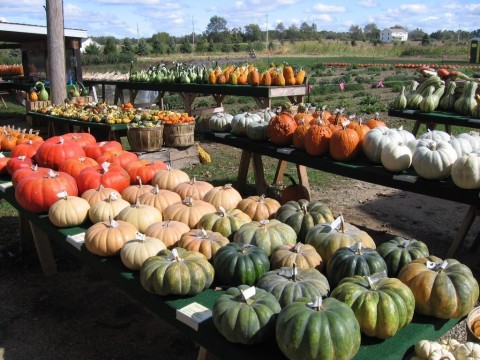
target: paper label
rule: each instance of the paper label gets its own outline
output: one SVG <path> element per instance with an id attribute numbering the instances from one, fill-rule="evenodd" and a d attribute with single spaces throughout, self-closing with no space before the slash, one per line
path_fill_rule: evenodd
<path id="1" fill-rule="evenodd" d="M 66 238 L 67 242 L 68 242 L 78 250 L 81 251 L 81 249 L 84 243 L 85 239 L 85 232 L 83 232 L 78 234 L 72 235 L 68 235 Z"/>
<path id="2" fill-rule="evenodd" d="M 120 196 L 118 192 L 114 191 L 112 191 L 109 196 L 110 196 L 111 201 L 112 200 L 116 200 L 119 199 L 119 195 Z"/>
<path id="3" fill-rule="evenodd" d="M 340 226 L 343 220 L 343 215 L 341 215 L 335 219 L 331 224 L 331 228 L 334 229 L 338 229 Z"/>
<path id="4" fill-rule="evenodd" d="M 394 175 L 393 178 L 395 180 L 403 181 L 407 182 L 414 183 L 416 182 L 418 178 L 417 176 L 401 174 L 402 175 Z"/>
<path id="5" fill-rule="evenodd" d="M 145 234 L 138 232 L 136 232 L 136 240 L 141 240 L 141 241 L 145 240 L 146 236 Z"/>
<path id="6" fill-rule="evenodd" d="M 370 285 L 374 285 L 375 284 L 380 280 L 386 277 L 387 277 L 387 275 L 386 271 L 381 271 L 383 272 L 380 272 L 373 274 L 369 276 L 367 276 L 367 279 Z"/>
<path id="7" fill-rule="evenodd" d="M 437 266 L 438 265 L 434 262 L 428 261 L 427 260 L 426 265 L 427 268 L 432 270 L 436 268 Z"/>
<path id="8" fill-rule="evenodd" d="M 68 194 L 66 190 L 64 190 L 56 194 L 57 197 L 62 198 L 67 198 L 68 196 Z"/>
<path id="9" fill-rule="evenodd" d="M 108 170 L 111 164 L 108 162 L 103 162 L 101 166 L 104 172 L 108 172 Z"/>
<path id="10" fill-rule="evenodd" d="M 13 184 L 10 180 L 9 182 L 7 182 L 0 184 L 0 191 L 5 192 L 7 188 L 9 188 L 13 186 Z"/>
<path id="11" fill-rule="evenodd" d="M 298 268 L 296 267 L 282 267 L 279 272 L 279 275 L 284 276 L 288 278 L 291 278 L 298 275 Z"/>
<path id="12" fill-rule="evenodd" d="M 294 151 L 294 149 L 292 148 L 281 148 L 277 149 L 277 152 L 279 153 L 288 154 L 292 154 L 290 153 Z"/>
<path id="13" fill-rule="evenodd" d="M 252 297 L 256 294 L 256 290 L 255 286 L 252 286 L 242 291 L 241 292 L 244 299 L 246 301 Z"/>
<path id="14" fill-rule="evenodd" d="M 314 308 L 319 309 L 322 305 L 323 301 L 322 297 L 317 297 L 314 302 L 307 303 L 307 306 L 311 308 Z"/>
<path id="15" fill-rule="evenodd" d="M 4 156 L 3 152 L 0 152 L 0 158 L 5 158 L 5 154 Z"/>
<path id="16" fill-rule="evenodd" d="M 346 121 L 341 122 L 342 127 L 345 127 L 349 125 L 350 124 L 350 120 L 346 120 Z"/>
<path id="17" fill-rule="evenodd" d="M 212 317 L 212 311 L 206 307 L 196 302 L 194 302 L 176 311 L 176 319 L 180 321 L 189 326 L 195 330 L 198 331 L 199 322 L 200 323 Z"/>

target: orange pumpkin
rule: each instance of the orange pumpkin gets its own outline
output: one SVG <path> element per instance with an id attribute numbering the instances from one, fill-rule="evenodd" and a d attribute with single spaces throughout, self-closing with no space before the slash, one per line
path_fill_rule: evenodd
<path id="1" fill-rule="evenodd" d="M 371 129 L 372 129 L 378 126 L 386 126 L 386 123 L 382 120 L 379 117 L 379 113 L 375 113 L 374 117 L 367 120 L 365 124 Z"/>
<path id="2" fill-rule="evenodd" d="M 328 152 L 330 139 L 332 135 L 332 130 L 328 125 L 324 125 L 320 120 L 317 120 L 317 123 L 310 126 L 305 136 L 305 149 L 308 154 L 314 156 L 318 156 L 326 154 Z"/>
<path id="3" fill-rule="evenodd" d="M 294 117 L 295 120 L 297 124 L 300 124 L 300 122 L 302 119 L 305 124 L 309 124 L 314 119 L 313 115 L 303 112 L 298 112 Z"/>
<path id="4" fill-rule="evenodd" d="M 267 135 L 271 142 L 277 145 L 283 146 L 287 146 L 292 144 L 293 138 L 293 134 L 296 128 L 297 128 L 297 124 L 291 114 L 286 112 L 282 112 L 270 120 L 267 131 Z"/>
<path id="5" fill-rule="evenodd" d="M 296 183 L 295 179 L 289 174 L 285 174 L 289 179 L 291 181 L 291 185 L 289 185 L 283 189 L 281 196 L 280 202 L 282 205 L 290 201 L 297 201 L 303 199 L 310 201 L 310 194 L 308 189 L 304 186 Z"/>
<path id="6" fill-rule="evenodd" d="M 310 127 L 309 122 L 305 122 L 302 118 L 299 124 L 294 132 L 292 142 L 293 140 L 293 147 L 300 150 L 305 150 L 305 137 L 307 132 L 309 128 Z"/>
<path id="7" fill-rule="evenodd" d="M 334 132 L 331 137 L 329 146 L 331 155 L 335 160 L 340 161 L 350 161 L 354 159 L 357 155 L 359 150 L 359 137 L 356 131 L 353 129 L 343 126 L 342 128 Z"/>
<path id="8" fill-rule="evenodd" d="M 258 86 L 260 83 L 260 76 L 257 68 L 252 69 L 254 70 L 249 71 L 247 78 L 247 82 L 252 86 Z"/>
<path id="9" fill-rule="evenodd" d="M 264 71 L 261 76 L 260 83 L 260 85 L 265 86 L 271 86 L 272 84 L 272 80 L 271 73 L 268 71 Z"/>
<path id="10" fill-rule="evenodd" d="M 353 121 L 349 121 L 351 122 L 347 125 L 347 129 L 348 128 L 354 129 L 357 133 L 359 137 L 359 144 L 361 144 L 364 138 L 366 133 L 371 130 L 371 129 L 360 120 L 359 122 Z"/>
<path id="11" fill-rule="evenodd" d="M 30 91 L 28 96 L 30 101 L 33 102 L 39 101 L 38 100 L 38 95 L 36 91 Z"/>

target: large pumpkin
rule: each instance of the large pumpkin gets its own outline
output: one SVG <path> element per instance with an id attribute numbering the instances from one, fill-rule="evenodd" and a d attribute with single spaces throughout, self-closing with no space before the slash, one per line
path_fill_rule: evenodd
<path id="1" fill-rule="evenodd" d="M 88 144 L 83 147 L 87 157 L 92 157 L 90 158 L 96 159 L 102 155 L 106 152 L 111 151 L 121 151 L 122 149 L 122 145 L 120 142 L 116 141 L 102 141 L 104 142 L 100 142 L 92 144 Z"/>
<path id="2" fill-rule="evenodd" d="M 270 257 L 271 269 L 278 269 L 284 267 L 293 267 L 294 265 L 299 269 L 315 268 L 321 271 L 323 267 L 323 261 L 322 259 L 314 247 L 308 244 L 303 244 L 298 242 L 294 245 L 282 245 L 277 247 L 272 253 Z"/>
<path id="3" fill-rule="evenodd" d="M 253 195 L 239 201 L 236 208 L 239 209 L 251 217 L 252 220 L 256 221 L 265 220 L 274 217 L 275 213 L 281 207 L 280 203 L 276 200 L 272 198 L 266 197 L 263 195 L 259 196 Z"/>
<path id="4" fill-rule="evenodd" d="M 38 148 L 35 155 L 35 159 L 38 165 L 42 167 L 48 167 L 57 170 L 64 161 L 71 158 L 80 158 L 86 156 L 85 152 L 80 145 L 72 141 L 67 141 L 60 137 L 53 137 L 42 143 Z"/>
<path id="5" fill-rule="evenodd" d="M 179 184 L 172 190 L 179 194 L 182 199 L 189 197 L 195 200 L 203 200 L 203 198 L 207 192 L 214 188 L 209 182 L 196 180 L 195 176 L 190 180 Z"/>
<path id="6" fill-rule="evenodd" d="M 167 295 L 194 295 L 199 293 L 212 284 L 214 277 L 214 268 L 208 261 L 205 256 L 197 252 L 190 251 L 180 248 L 175 248 L 171 250 L 163 250 L 156 256 L 148 258 L 143 264 L 140 270 L 140 281 L 143 287 L 149 292 L 164 296 Z"/>
<path id="7" fill-rule="evenodd" d="M 211 204 L 201 200 L 196 200 L 189 198 L 184 198 L 181 202 L 175 203 L 171 205 L 164 209 L 163 214 L 164 219 L 169 219 L 183 222 L 189 226 L 189 228 L 196 228 L 201 217 L 206 214 L 215 212 L 216 210 Z"/>
<path id="8" fill-rule="evenodd" d="M 372 162 L 377 163 L 381 163 L 381 153 L 384 147 L 391 142 L 402 142 L 402 137 L 397 130 L 388 128 L 384 126 L 377 126 L 367 133 L 364 138 L 362 142 L 362 148 L 364 153 L 368 159 Z"/>
<path id="9" fill-rule="evenodd" d="M 181 201 L 181 197 L 176 193 L 172 191 L 164 189 L 160 189 L 156 186 L 149 191 L 140 195 L 138 199 L 141 204 L 149 205 L 155 207 L 163 213 L 164 209 L 173 204 Z"/>
<path id="10" fill-rule="evenodd" d="M 98 162 L 92 158 L 86 157 L 82 157 L 78 158 L 73 158 L 67 159 L 62 163 L 61 163 L 59 167 L 59 171 L 65 172 L 69 174 L 75 178 L 79 175 L 82 170 L 90 166 L 94 166 L 98 165 Z"/>
<path id="11" fill-rule="evenodd" d="M 261 121 L 261 117 L 258 114 L 246 112 L 244 113 L 240 113 L 233 116 L 231 123 L 231 132 L 237 135 L 244 135 L 244 137 L 247 133 L 247 127 L 249 123 L 253 122 L 257 122 Z"/>
<path id="12" fill-rule="evenodd" d="M 227 210 L 222 207 L 221 206 L 217 212 L 216 212 L 203 215 L 198 224 L 198 228 L 203 228 L 207 230 L 210 230 L 221 233 L 224 236 L 232 240 L 234 235 L 242 225 L 252 221 L 250 217 L 242 211 L 238 209 Z"/>
<path id="13" fill-rule="evenodd" d="M 134 239 L 138 230 L 135 226 L 127 222 L 110 219 L 110 220 L 101 222 L 94 224 L 88 228 L 85 234 L 85 247 L 92 253 L 101 256 L 113 256 L 119 254 L 123 245 L 129 240 Z"/>
<path id="14" fill-rule="evenodd" d="M 159 210 L 152 206 L 148 205 L 141 204 L 137 201 L 136 203 L 128 206 L 123 209 L 117 214 L 116 219 L 125 221 L 135 225 L 140 232 L 144 233 L 149 226 L 157 222 L 162 222 L 162 214 Z"/>
<path id="15" fill-rule="evenodd" d="M 30 158 L 24 156 L 21 156 L 17 157 L 12 157 L 7 160 L 6 165 L 5 167 L 8 174 L 11 175 L 18 170 L 21 169 L 27 168 L 28 169 L 32 168 L 33 164 L 33 160 Z"/>
<path id="16" fill-rule="evenodd" d="M 125 150 L 119 151 L 108 151 L 104 153 L 97 158 L 96 159 L 99 164 L 106 162 L 118 165 L 125 168 L 130 164 L 138 160 L 138 156 L 136 153 Z"/>
<path id="17" fill-rule="evenodd" d="M 67 133 L 61 136 L 66 140 L 75 142 L 83 148 L 87 145 L 95 144 L 96 140 L 94 136 L 87 132 L 70 132 L 72 133 Z"/>
<path id="18" fill-rule="evenodd" d="M 43 142 L 44 141 L 37 141 L 27 140 L 29 141 L 16 145 L 15 148 L 10 152 L 10 157 L 15 158 L 13 157 L 25 156 L 29 158 L 35 158 L 36 152 L 37 150 Z"/>
<path id="19" fill-rule="evenodd" d="M 333 291 L 330 296 L 339 300 L 345 303 L 352 308 L 360 325 L 361 331 L 367 336 L 385 339 L 393 336 L 402 328 L 409 324 L 413 317 L 415 306 L 415 298 L 410 288 L 396 278 L 383 277 L 377 280 L 373 280 L 375 275 L 371 277 L 355 275 L 356 276 L 344 278 Z"/>
<path id="20" fill-rule="evenodd" d="M 100 165 L 88 167 L 82 170 L 75 180 L 76 180 L 79 187 L 79 193 L 81 194 L 89 189 L 95 189 L 102 185 L 105 187 L 114 189 L 120 193 L 130 185 L 130 178 L 127 172 L 119 165 L 107 163 L 103 163 Z"/>
<path id="21" fill-rule="evenodd" d="M 16 186 L 17 185 L 19 181 L 28 176 L 33 175 L 40 177 L 46 176 L 53 171 L 51 168 L 39 167 L 39 166 L 35 164 L 30 167 L 26 167 L 15 170 L 11 176 L 11 180 L 14 186 Z M 12 158 L 5 157 L 7 160 L 7 162 Z M 6 173 L 6 169 L 5 167 L 5 171 Z M 5 166 L 6 168 L 6 163 Z"/>
<path id="22" fill-rule="evenodd" d="M 406 265 L 415 259 L 429 256 L 429 251 L 425 243 L 422 242 L 415 239 L 406 239 L 402 237 L 396 237 L 377 247 L 377 251 L 384 259 L 387 265 L 388 276 L 393 277 L 397 277 L 400 270 Z"/>
<path id="23" fill-rule="evenodd" d="M 451 176 L 453 181 L 455 185 L 463 189 L 476 189 L 480 188 L 480 158 L 479 154 L 475 153 L 469 153 L 471 154 L 466 154 L 459 157 L 457 159 L 453 164 L 451 170 Z"/>
<path id="24" fill-rule="evenodd" d="M 222 207 L 227 210 L 235 209 L 242 198 L 241 194 L 230 184 L 226 184 L 222 186 L 218 186 L 211 189 L 204 195 L 203 200 L 212 204 L 216 208 Z"/>
<path id="25" fill-rule="evenodd" d="M 451 169 L 453 164 L 457 159 L 457 154 L 454 148 L 447 141 L 441 141 L 437 142 L 433 141 L 428 143 L 419 143 L 416 147 L 412 159 L 412 165 L 418 175 L 423 178 L 430 180 L 442 180 L 451 174 Z"/>
<path id="26" fill-rule="evenodd" d="M 357 132 L 353 129 L 344 126 L 340 129 L 334 131 L 330 139 L 329 146 L 330 153 L 333 159 L 340 161 L 350 161 L 355 159 L 360 149 L 360 139 Z"/>
<path id="27" fill-rule="evenodd" d="M 190 181 L 190 177 L 187 173 L 180 169 L 175 169 L 168 166 L 167 165 L 167 169 L 163 170 L 159 170 L 154 176 L 151 181 L 151 185 L 157 186 L 161 189 L 165 189 L 173 191 L 177 185 L 181 183 Z"/>
<path id="28" fill-rule="evenodd" d="M 459 318 L 468 314 L 478 300 L 479 294 L 479 286 L 477 281 L 469 268 L 465 265 L 454 259 L 449 259 L 443 260 L 434 256 L 430 256 L 416 259 L 402 268 L 397 277 L 408 286 L 410 287 L 415 297 L 415 309 L 418 313 L 444 319 L 453 318 Z"/>
<path id="29" fill-rule="evenodd" d="M 166 220 L 161 222 L 157 222 L 149 226 L 145 231 L 145 235 L 157 238 L 161 240 L 167 247 L 167 248 L 172 249 L 177 246 L 178 242 L 183 234 L 189 231 L 191 229 L 185 223 L 173 220 Z"/>
<path id="30" fill-rule="evenodd" d="M 50 206 L 48 213 L 49 220 L 56 226 L 61 228 L 68 227 L 78 226 L 84 223 L 88 218 L 88 213 L 90 206 L 87 200 L 76 196 L 60 195 L 59 193 L 59 199 Z"/>
<path id="31" fill-rule="evenodd" d="M 297 127 L 297 124 L 292 116 L 289 113 L 283 112 L 272 118 L 269 124 L 267 131 L 267 135 L 271 142 L 277 145 L 282 146 L 287 146 L 292 144 L 293 140 L 293 136 L 294 132 Z"/>

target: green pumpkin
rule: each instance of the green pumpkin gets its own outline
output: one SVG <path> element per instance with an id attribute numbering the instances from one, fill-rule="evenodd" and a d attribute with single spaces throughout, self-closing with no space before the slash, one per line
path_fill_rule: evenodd
<path id="1" fill-rule="evenodd" d="M 359 350 L 361 339 L 360 326 L 351 308 L 334 298 L 326 298 L 318 308 L 312 304 L 310 299 L 302 298 L 284 307 L 278 315 L 276 323 L 276 340 L 281 351 L 289 360 L 343 360 L 352 359 Z"/>
<path id="2" fill-rule="evenodd" d="M 294 268 L 284 268 L 270 271 L 263 275 L 258 281 L 257 286 L 274 295 L 283 307 L 302 297 L 311 299 L 313 301 L 319 297 L 326 297 L 330 291 L 330 287 L 328 281 L 324 275 L 314 268 L 302 269 Z"/>
<path id="3" fill-rule="evenodd" d="M 384 260 L 375 249 L 367 248 L 362 247 L 361 243 L 358 243 L 351 247 L 346 247 L 338 249 L 333 255 L 327 265 L 327 277 L 332 288 L 335 288 L 340 282 L 344 278 L 356 275 L 363 275 L 367 276 L 384 271 L 387 272 L 387 266 Z"/>
<path id="4" fill-rule="evenodd" d="M 231 243 L 218 250 L 214 257 L 213 264 L 215 271 L 215 280 L 221 285 L 228 285 L 235 286 L 243 284 L 250 285 L 255 284 L 258 279 L 270 269 L 270 263 L 267 254 L 261 249 L 253 245 L 236 243 Z"/>
<path id="5" fill-rule="evenodd" d="M 288 225 L 274 219 L 270 220 L 252 221 L 241 226 L 239 230 L 235 233 L 233 241 L 237 243 L 242 243 L 255 245 L 265 251 L 268 256 L 280 245 L 295 245 L 297 236 L 294 230 Z"/>
<path id="6" fill-rule="evenodd" d="M 307 233 L 313 226 L 334 221 L 333 214 L 326 204 L 319 201 L 310 201 L 303 199 L 296 201 L 290 201 L 281 206 L 277 211 L 275 217 L 278 220 L 292 227 L 297 234 L 297 241 L 301 242 L 305 242 L 305 238 Z"/>
<path id="7" fill-rule="evenodd" d="M 395 237 L 395 238 L 384 243 L 377 247 L 377 251 L 384 259 L 387 265 L 388 276 L 393 277 L 397 277 L 399 272 L 405 265 L 418 258 L 429 256 L 429 251 L 425 243 L 414 239 L 410 239 L 408 240 L 402 237 Z"/>
<path id="8" fill-rule="evenodd" d="M 415 297 L 415 311 L 421 314 L 444 319 L 463 317 L 471 311 L 478 299 L 479 295 L 479 286 L 477 281 L 469 268 L 465 265 L 454 259 L 449 259 L 443 260 L 434 256 L 419 258 L 404 266 L 399 273 L 398 278 L 411 289 Z"/>
<path id="9" fill-rule="evenodd" d="M 140 281 L 142 285 L 148 292 L 157 294 L 162 296 L 171 294 L 176 295 L 194 295 L 199 293 L 212 284 L 214 277 L 214 269 L 205 256 L 200 253 L 179 248 L 176 248 L 171 251 L 167 249 L 161 251 L 155 256 L 148 258 L 143 264 L 140 270 Z"/>
<path id="10" fill-rule="evenodd" d="M 377 282 L 373 282 L 369 277 L 357 275 L 343 279 L 331 294 L 331 297 L 335 298 L 347 304 L 353 311 L 360 325 L 361 331 L 367 336 L 385 339 L 393 336 L 402 328 L 409 324 L 413 317 L 415 306 L 415 298 L 411 290 L 397 278 L 390 278 L 386 277 L 380 278 Z"/>
<path id="11" fill-rule="evenodd" d="M 206 230 L 210 230 L 221 233 L 224 236 L 232 240 L 234 235 L 242 225 L 252 221 L 250 217 L 242 211 L 238 209 L 232 209 L 228 210 L 221 208 L 217 212 L 206 214 L 201 217 L 197 226 L 199 228 L 203 228 Z"/>
<path id="12" fill-rule="evenodd" d="M 274 337 L 275 322 L 276 314 L 280 313 L 281 308 L 276 298 L 271 294 L 259 288 L 255 288 L 255 294 L 246 299 L 242 293 L 250 287 L 246 285 L 230 288 L 215 301 L 212 311 L 213 322 L 218 331 L 229 341 L 235 343 L 239 343 L 248 345 L 265 341 Z"/>

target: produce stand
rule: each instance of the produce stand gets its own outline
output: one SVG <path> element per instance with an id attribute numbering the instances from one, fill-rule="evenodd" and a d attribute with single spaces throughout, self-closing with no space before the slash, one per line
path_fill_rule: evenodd
<path id="1" fill-rule="evenodd" d="M 467 190 L 457 187 L 450 178 L 440 181 L 432 181 L 418 177 L 412 169 L 399 173 L 392 173 L 386 170 L 383 166 L 370 163 L 365 157 L 361 156 L 353 162 L 343 162 L 335 161 L 330 157 L 322 157 L 310 156 L 306 152 L 289 147 L 280 147 L 268 142 L 256 142 L 245 137 L 237 136 L 231 133 L 205 133 L 203 137 L 207 140 L 231 146 L 242 150 L 242 157 L 254 155 L 256 160 L 254 168 L 255 180 L 257 184 L 266 184 L 263 172 L 263 166 L 261 156 L 266 156 L 299 165 L 392 188 L 430 196 L 446 200 L 467 204 L 470 208 L 466 215 L 458 232 L 447 253 L 447 258 L 453 257 L 461 243 L 465 238 L 476 214 L 476 210 L 480 203 L 479 190 Z M 240 188 L 244 186 L 249 168 L 247 163 L 247 167 L 240 165 L 237 180 Z M 472 247 L 476 247 L 480 241 L 477 239 Z"/>
<path id="2" fill-rule="evenodd" d="M 107 258 L 97 256 L 91 253 L 82 246 L 73 246 L 71 242 L 67 242 L 67 236 L 85 232 L 88 226 L 59 229 L 50 222 L 46 214 L 40 215 L 31 213 L 21 208 L 15 200 L 13 187 L 6 187 L 9 179 L 3 178 L 0 182 L 0 196 L 15 207 L 25 222 L 29 222 L 32 229 L 34 241 L 38 251 L 43 270 L 49 270 L 52 276 L 56 271 L 51 246 L 52 242 L 64 249 L 118 287 L 127 294 L 166 321 L 170 323 L 201 346 L 201 354 L 210 353 L 221 359 L 236 360 L 253 359 L 285 359 L 274 340 L 269 342 L 250 346 L 230 343 L 215 328 L 211 318 L 200 323 L 197 331 L 180 321 L 176 319 L 176 310 L 195 302 L 205 306 L 211 309 L 216 299 L 222 294 L 224 290 L 214 288 L 208 289 L 194 296 L 186 297 L 169 296 L 163 297 L 148 293 L 141 285 L 139 279 L 139 272 L 128 270 L 122 263 L 119 256 Z M 363 337 L 361 347 L 354 359 L 359 360 L 381 359 L 388 360 L 408 359 L 412 352 L 412 348 L 415 343 L 422 339 L 436 340 L 458 323 L 462 319 L 443 320 L 425 316 L 415 315 L 412 322 L 400 331 L 392 338 L 385 340 Z"/>

